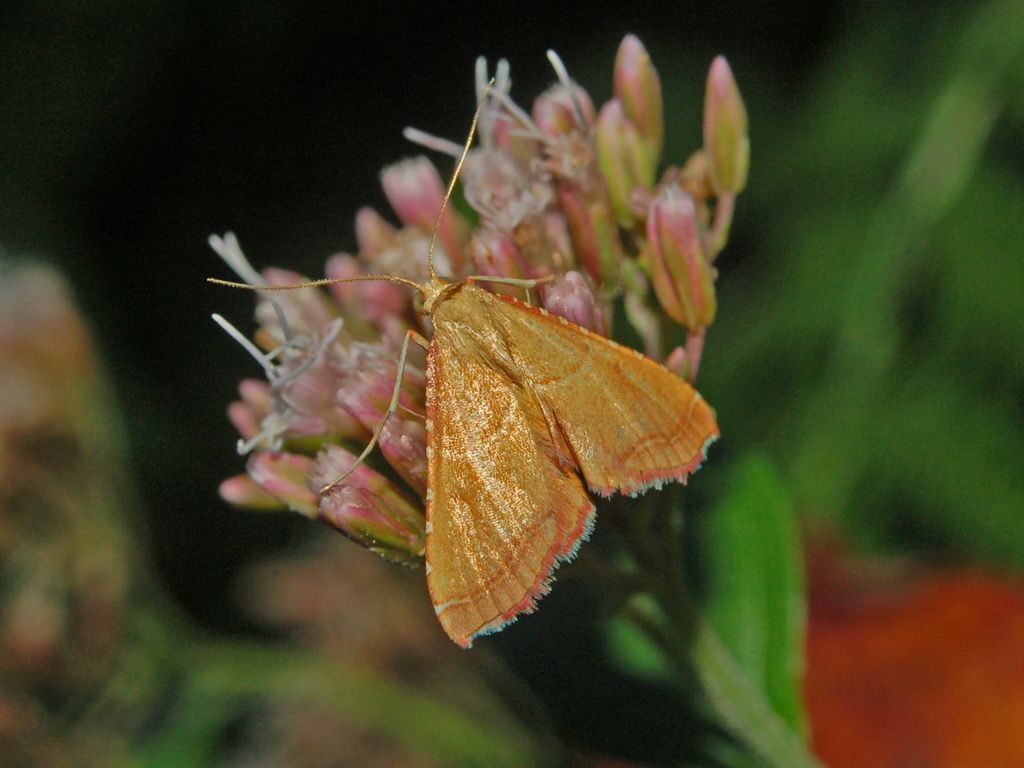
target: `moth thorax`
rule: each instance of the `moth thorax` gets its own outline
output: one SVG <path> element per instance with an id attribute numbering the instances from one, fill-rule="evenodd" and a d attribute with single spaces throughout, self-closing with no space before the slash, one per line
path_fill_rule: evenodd
<path id="1" fill-rule="evenodd" d="M 458 287 L 459 283 L 454 283 L 443 278 L 434 276 L 429 283 L 420 286 L 422 304 L 421 309 L 422 314 L 430 316 L 433 313 L 439 301 L 443 300 L 446 295 Z"/>

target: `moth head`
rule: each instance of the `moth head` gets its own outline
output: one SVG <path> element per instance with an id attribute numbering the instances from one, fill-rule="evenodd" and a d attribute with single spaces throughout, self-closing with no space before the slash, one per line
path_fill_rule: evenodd
<path id="1" fill-rule="evenodd" d="M 458 288 L 460 284 L 438 276 L 434 274 L 428 283 L 417 286 L 420 301 L 416 305 L 422 315 L 428 316 L 432 315 L 439 302 L 443 301 L 452 291 Z"/>

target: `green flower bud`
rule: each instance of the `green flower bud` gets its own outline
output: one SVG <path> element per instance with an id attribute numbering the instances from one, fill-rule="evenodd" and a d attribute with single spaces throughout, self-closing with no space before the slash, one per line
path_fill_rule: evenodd
<path id="1" fill-rule="evenodd" d="M 707 81 L 703 130 L 704 149 L 707 157 L 709 174 L 716 193 L 730 192 L 739 193 L 745 187 L 748 173 L 750 152 L 747 113 L 731 69 L 723 56 L 719 56 L 712 62 Z"/>
<path id="2" fill-rule="evenodd" d="M 656 197 L 651 206 L 647 221 L 647 254 L 653 287 L 662 307 L 669 316 L 693 330 L 709 326 L 713 320 L 716 310 L 713 269 L 706 259 L 699 235 L 696 207 L 691 196 L 678 186 L 668 186 Z"/>

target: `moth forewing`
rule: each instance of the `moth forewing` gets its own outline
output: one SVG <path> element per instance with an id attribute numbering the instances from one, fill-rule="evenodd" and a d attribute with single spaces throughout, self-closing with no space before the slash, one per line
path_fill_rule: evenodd
<path id="1" fill-rule="evenodd" d="M 682 481 L 702 462 L 707 444 L 719 434 L 711 409 L 690 385 L 651 359 L 548 312 L 464 283 L 433 306 L 434 330 L 427 367 L 428 469 L 426 559 L 431 597 L 442 625 L 455 642 L 467 647 L 475 636 L 498 630 L 521 613 L 531 611 L 548 589 L 556 566 L 573 555 L 592 527 L 594 508 L 579 474 L 593 491 L 606 495 L 619 491 L 635 494 L 670 480 Z"/>

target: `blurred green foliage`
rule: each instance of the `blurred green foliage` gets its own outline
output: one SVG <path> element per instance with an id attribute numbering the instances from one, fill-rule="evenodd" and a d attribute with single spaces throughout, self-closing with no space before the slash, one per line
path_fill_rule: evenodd
<path id="1" fill-rule="evenodd" d="M 1024 222 L 1021 145 L 1024 87 L 1024 5 L 1002 1 L 980 7 L 947 9 L 926 20 L 910 15 L 883 15 L 848 37 L 804 102 L 782 113 L 763 103 L 752 109 L 756 163 L 738 238 L 754 241 L 757 255 L 733 269 L 723 263 L 722 317 L 710 338 L 703 385 L 718 406 L 727 442 L 735 446 L 760 445 L 780 462 L 802 514 L 837 522 L 866 546 L 914 550 L 1024 564 L 1024 422 L 1021 415 L 1024 362 L 1021 323 Z"/>

